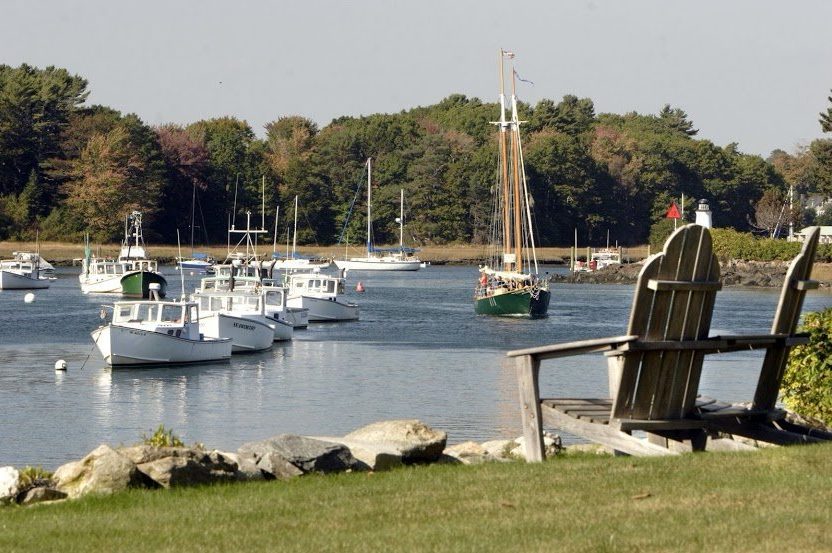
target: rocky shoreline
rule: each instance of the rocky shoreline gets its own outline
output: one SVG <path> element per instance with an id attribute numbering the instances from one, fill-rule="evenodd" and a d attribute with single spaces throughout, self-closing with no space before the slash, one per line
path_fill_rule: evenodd
<path id="1" fill-rule="evenodd" d="M 783 283 L 789 264 L 785 262 L 733 261 L 721 264 L 721 271 L 720 280 L 724 286 L 771 287 L 781 287 Z M 634 284 L 642 267 L 641 263 L 632 263 L 607 267 L 593 272 L 582 272 L 566 275 L 552 275 L 551 281 L 556 282 L 598 284 Z M 822 280 L 821 287 L 828 287 L 832 283 Z"/>
<path id="2" fill-rule="evenodd" d="M 113 447 L 103 443 L 81 459 L 64 464 L 53 473 L 29 467 L 19 470 L 12 466 L 0 467 L 0 506 L 23 505 L 70 500 L 90 495 L 107 495 L 130 489 L 158 489 L 226 483 L 260 481 L 284 481 L 310 474 L 383 471 L 410 465 L 439 463 L 465 465 L 493 462 L 526 461 L 524 438 L 493 440 L 482 443 L 468 442 L 447 446 L 447 432 L 434 429 L 418 420 L 391 420 L 373 423 L 340 437 L 315 437 L 281 434 L 262 440 L 242 444 L 235 452 L 210 450 L 201 445 L 154 445 L 145 441 L 136 445 Z M 577 444 L 563 446 L 560 437 L 544 431 L 544 450 L 547 458 L 559 455 L 591 454 L 612 455 L 610 451 L 598 444 Z M 713 451 L 753 451 L 766 445 L 749 439 L 720 434 L 709 437 L 708 450 Z M 786 420 L 831 431 L 821 423 L 787 411 Z"/>
<path id="3" fill-rule="evenodd" d="M 438 463 L 467 464 L 525 459 L 523 440 L 497 440 L 481 443 L 468 442 L 447 447 L 447 433 L 432 428 L 417 420 L 394 420 L 374 423 L 339 437 L 313 437 L 283 434 L 262 440 L 243 444 L 234 452 L 210 450 L 201 445 L 189 446 L 157 446 L 146 443 L 118 447 L 102 444 L 81 459 L 64 464 L 51 474 L 41 470 L 33 477 L 28 468 L 19 470 L 13 466 L 0 467 L 0 505 L 20 505 L 74 499 L 91 494 L 110 494 L 133 488 L 153 489 L 235 482 L 286 480 L 309 474 L 387 470 L 407 465 Z M 545 440 L 548 456 L 562 452 L 560 438 L 547 434 Z"/>

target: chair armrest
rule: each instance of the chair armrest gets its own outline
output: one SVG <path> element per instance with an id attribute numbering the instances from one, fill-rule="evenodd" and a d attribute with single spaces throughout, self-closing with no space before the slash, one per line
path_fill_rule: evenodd
<path id="1" fill-rule="evenodd" d="M 510 351 L 506 355 L 509 357 L 534 356 L 538 359 L 547 359 L 577 355 L 586 353 L 612 351 L 623 345 L 638 339 L 637 335 L 619 336 L 562 343 L 523 349 Z"/>
<path id="2" fill-rule="evenodd" d="M 809 340 L 808 334 L 804 333 L 790 335 L 786 334 L 741 335 L 732 335 L 711 337 L 712 340 L 717 340 L 726 343 L 726 346 L 720 349 L 718 353 L 723 353 L 735 351 L 745 350 L 766 349 L 775 346 L 792 346 L 806 344 Z"/>

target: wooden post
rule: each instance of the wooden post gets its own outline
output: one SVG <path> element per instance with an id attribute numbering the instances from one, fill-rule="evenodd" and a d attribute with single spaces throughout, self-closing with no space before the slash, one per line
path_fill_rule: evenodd
<path id="1" fill-rule="evenodd" d="M 522 418 L 523 433 L 525 444 L 526 459 L 530 462 L 540 462 L 544 460 L 544 453 L 541 415 L 538 380 L 540 360 L 531 355 L 526 355 L 517 358 L 516 362 Z"/>

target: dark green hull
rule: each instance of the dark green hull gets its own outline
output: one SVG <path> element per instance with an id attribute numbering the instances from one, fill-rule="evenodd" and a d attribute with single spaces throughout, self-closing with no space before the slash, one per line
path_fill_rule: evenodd
<path id="1" fill-rule="evenodd" d="M 547 289 L 522 289 L 493 296 L 475 297 L 475 309 L 477 314 L 500 316 L 523 316 L 533 318 L 539 318 L 546 317 L 551 294 Z"/>
<path id="2" fill-rule="evenodd" d="M 135 298 L 150 298 L 149 288 L 150 284 L 155 283 L 160 284 L 159 296 L 163 298 L 166 294 L 167 281 L 161 274 L 148 271 L 136 271 L 126 275 L 120 280 L 123 296 Z"/>

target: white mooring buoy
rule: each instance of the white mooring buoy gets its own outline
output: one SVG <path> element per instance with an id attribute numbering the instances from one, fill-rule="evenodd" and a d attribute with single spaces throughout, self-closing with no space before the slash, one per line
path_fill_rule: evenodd
<path id="1" fill-rule="evenodd" d="M 55 370 L 58 371 L 66 371 L 67 369 L 67 364 L 65 360 L 61 359 L 59 359 L 59 360 L 55 362 Z"/>
<path id="2" fill-rule="evenodd" d="M 24 298 L 24 302 L 26 303 L 30 303 L 34 302 L 35 298 L 35 297 L 34 293 L 30 292 L 29 292 L 25 294 Z"/>

